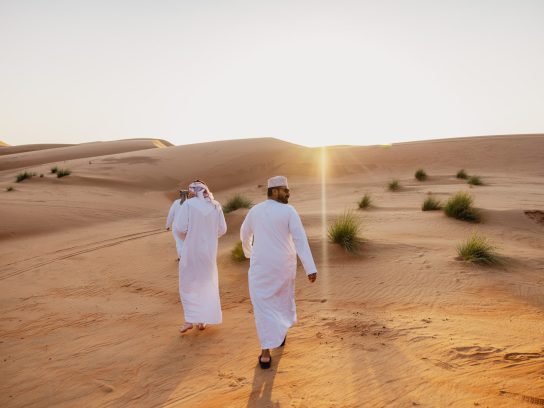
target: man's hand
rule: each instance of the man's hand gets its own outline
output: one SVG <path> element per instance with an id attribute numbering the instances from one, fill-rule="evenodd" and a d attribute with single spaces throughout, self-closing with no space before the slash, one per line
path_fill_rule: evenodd
<path id="1" fill-rule="evenodd" d="M 311 283 L 315 282 L 317 277 L 317 273 L 313 273 L 308 275 L 308 279 Z"/>
<path id="2" fill-rule="evenodd" d="M 167 226 L 166 231 L 170 231 L 170 228 L 168 227 Z"/>

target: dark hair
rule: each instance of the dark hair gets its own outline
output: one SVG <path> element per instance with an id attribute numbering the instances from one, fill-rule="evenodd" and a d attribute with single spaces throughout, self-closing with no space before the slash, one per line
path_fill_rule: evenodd
<path id="1" fill-rule="evenodd" d="M 271 197 L 272 196 L 272 192 L 274 188 L 277 188 L 275 187 L 271 187 L 267 189 L 267 197 Z"/>

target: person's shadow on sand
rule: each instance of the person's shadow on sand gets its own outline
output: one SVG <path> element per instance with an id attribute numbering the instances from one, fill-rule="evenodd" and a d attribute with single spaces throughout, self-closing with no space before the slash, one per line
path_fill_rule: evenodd
<path id="1" fill-rule="evenodd" d="M 266 408 L 270 407 L 277 408 L 281 407 L 279 402 L 272 403 L 271 398 L 273 386 L 275 378 L 283 352 L 284 348 L 282 347 L 271 352 L 272 358 L 272 364 L 270 369 L 261 369 L 257 361 L 254 373 L 251 393 L 247 405 L 248 408 Z"/>

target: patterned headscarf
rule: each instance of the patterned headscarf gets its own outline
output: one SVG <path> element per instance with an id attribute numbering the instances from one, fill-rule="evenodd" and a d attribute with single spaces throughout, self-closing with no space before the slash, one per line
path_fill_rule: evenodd
<path id="1" fill-rule="evenodd" d="M 208 186 L 204 183 L 199 181 L 195 181 L 189 185 L 188 190 L 195 194 L 196 198 L 200 199 L 205 200 L 211 203 L 217 208 L 221 207 L 220 206 L 219 202 L 216 201 Z"/>

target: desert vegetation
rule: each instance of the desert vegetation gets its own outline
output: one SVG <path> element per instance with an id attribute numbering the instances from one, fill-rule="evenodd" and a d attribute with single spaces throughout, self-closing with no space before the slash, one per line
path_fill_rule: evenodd
<path id="1" fill-rule="evenodd" d="M 235 245 L 231 251 L 231 257 L 234 261 L 239 262 L 245 261 L 247 259 L 244 254 L 241 241 L 238 241 Z"/>
<path id="2" fill-rule="evenodd" d="M 232 198 L 231 197 L 223 207 L 223 209 L 224 213 L 228 213 L 236 210 L 242 208 L 251 208 L 252 204 L 253 204 L 252 201 L 243 196 L 239 194 L 235 194 Z"/>
<path id="3" fill-rule="evenodd" d="M 357 252 L 362 242 L 362 237 L 360 236 L 361 226 L 361 220 L 350 211 L 347 211 L 337 218 L 328 228 L 328 237 L 330 242 L 337 244 L 349 252 Z"/>
<path id="4" fill-rule="evenodd" d="M 24 171 L 19 173 L 16 176 L 16 181 L 17 183 L 21 182 L 26 179 L 29 179 L 37 175 L 33 172 Z"/>
<path id="5" fill-rule="evenodd" d="M 424 181 L 427 179 L 427 175 L 425 171 L 424 170 L 420 168 L 415 172 L 414 177 L 419 181 Z"/>
<path id="6" fill-rule="evenodd" d="M 358 205 L 359 209 L 365 209 L 369 208 L 372 202 L 372 199 L 370 195 L 368 194 L 364 194 L 364 196 L 358 201 Z"/>
<path id="7" fill-rule="evenodd" d="M 480 213 L 473 206 L 473 197 L 469 193 L 465 192 L 458 192 L 453 196 L 449 198 L 444 207 L 444 212 L 447 216 L 461 220 L 472 222 L 479 222 L 481 219 Z"/>
<path id="8" fill-rule="evenodd" d="M 457 246 L 457 251 L 460 258 L 466 261 L 481 264 L 494 264 L 499 262 L 499 258 L 496 252 L 496 248 L 492 245 L 486 237 L 475 232 L 473 232 L 471 236 L 464 242 Z"/>
<path id="9" fill-rule="evenodd" d="M 427 196 L 422 205 L 422 211 L 430 211 L 439 210 L 442 208 L 441 203 L 440 201 L 432 196 Z"/>

